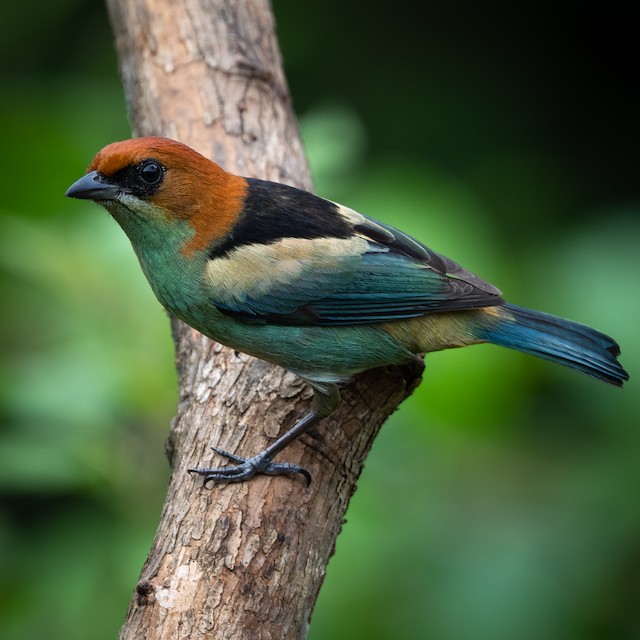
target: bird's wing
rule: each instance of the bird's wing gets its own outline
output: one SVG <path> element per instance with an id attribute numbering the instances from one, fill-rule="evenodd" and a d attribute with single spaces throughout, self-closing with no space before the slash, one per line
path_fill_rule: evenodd
<path id="1" fill-rule="evenodd" d="M 317 219 L 311 220 L 303 213 L 288 225 L 290 232 L 285 237 L 271 238 L 266 242 L 252 241 L 232 247 L 228 246 L 209 261 L 205 273 L 205 282 L 211 288 L 213 304 L 224 313 L 245 322 L 267 322 L 272 324 L 337 326 L 375 323 L 414 317 L 436 312 L 467 309 L 503 304 L 499 290 L 461 267 L 451 260 L 429 249 L 404 233 L 332 202 L 316 198 L 315 206 L 326 216 L 327 224 L 318 226 Z"/>

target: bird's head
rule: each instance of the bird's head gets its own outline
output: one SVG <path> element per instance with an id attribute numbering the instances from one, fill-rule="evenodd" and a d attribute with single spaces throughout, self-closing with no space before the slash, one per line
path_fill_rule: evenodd
<path id="1" fill-rule="evenodd" d="M 226 172 L 222 168 L 184 144 L 163 137 L 147 137 L 112 143 L 100 150 L 89 166 L 86 174 L 72 185 L 65 194 L 69 197 L 92 200 L 105 207 L 119 223 L 135 245 L 153 238 L 161 242 L 166 235 L 179 235 L 183 242 L 180 250 L 186 255 L 204 249 L 227 233 L 236 221 L 242 210 L 247 184 L 245 179 Z"/>

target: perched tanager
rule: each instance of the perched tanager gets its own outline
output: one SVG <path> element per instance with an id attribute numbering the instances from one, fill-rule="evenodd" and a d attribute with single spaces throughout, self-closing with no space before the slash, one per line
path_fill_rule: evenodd
<path id="1" fill-rule="evenodd" d="M 93 200 L 106 208 L 126 233 L 156 297 L 167 310 L 203 334 L 227 346 L 284 367 L 310 383 L 314 391 L 313 409 L 265 450 L 247 459 L 217 449 L 236 464 L 219 468 L 191 469 L 207 481 L 240 482 L 259 474 L 303 474 L 310 483 L 310 474 L 298 465 L 272 460 L 290 443 L 336 409 L 340 401 L 339 385 L 363 370 L 407 362 L 428 352 L 481 343 L 492 343 L 560 363 L 618 387 L 629 377 L 617 360 L 620 350 L 615 340 L 585 325 L 506 303 L 499 289 L 400 231 L 339 204 L 284 184 L 233 175 L 184 144 L 158 136 L 113 142 L 98 152 L 85 174 L 66 191 L 68 197 Z"/>

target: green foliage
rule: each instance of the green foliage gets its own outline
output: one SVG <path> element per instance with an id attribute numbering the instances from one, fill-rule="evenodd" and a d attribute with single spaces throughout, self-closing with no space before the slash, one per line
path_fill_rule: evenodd
<path id="1" fill-rule="evenodd" d="M 623 392 L 521 354 L 484 346 L 430 355 L 422 386 L 389 421 L 376 442 L 350 510 L 314 614 L 309 638 L 384 640 L 399 637 L 460 640 L 625 638 L 637 632 L 638 469 L 640 396 L 635 390 L 640 354 L 636 324 L 640 316 L 639 201 L 626 168 L 635 158 L 620 131 L 628 106 L 614 116 L 605 103 L 581 100 L 598 82 L 610 92 L 610 104 L 626 105 L 624 84 L 592 66 L 573 76 L 572 93 L 562 89 L 567 60 L 557 48 L 579 46 L 568 31 L 527 54 L 511 38 L 534 44 L 535 18 L 528 31 L 518 15 L 504 15 L 482 43 L 474 39 L 475 13 L 450 23 L 445 8 L 434 7 L 427 39 L 408 18 L 342 4 L 335 24 L 336 2 L 305 4 L 305 12 L 277 1 L 276 8 L 287 67 L 319 193 L 399 227 L 501 287 L 509 300 L 594 325 L 619 340 L 632 381 Z M 61 197 L 100 146 L 129 135 L 104 14 L 87 2 L 69 0 L 35 17 L 21 12 L 2 21 L 4 60 L 33 32 L 28 53 L 4 72 L 5 99 L 0 104 L 4 152 L 0 157 L 0 294 L 3 300 L 0 377 L 0 635 L 7 640 L 34 638 L 113 638 L 123 618 L 133 585 L 151 542 L 169 474 L 162 447 L 177 398 L 168 321 L 147 286 L 124 235 L 100 208 Z M 386 54 L 373 70 L 365 63 L 382 49 Z M 328 24 L 341 45 L 327 48 Z M 65 43 L 57 59 L 51 55 L 53 41 Z M 591 133 L 586 151 L 579 134 Z"/>

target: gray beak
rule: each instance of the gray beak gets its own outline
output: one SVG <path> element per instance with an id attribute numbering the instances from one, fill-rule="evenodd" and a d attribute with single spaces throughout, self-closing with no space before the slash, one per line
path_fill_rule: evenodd
<path id="1" fill-rule="evenodd" d="M 88 173 L 71 185 L 65 193 L 66 197 L 81 199 L 88 199 L 96 201 L 107 200 L 113 200 L 123 190 L 120 186 L 110 183 L 103 175 L 96 171 Z"/>

